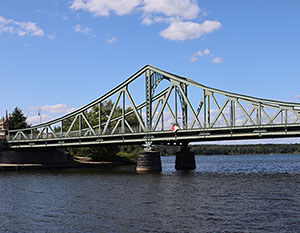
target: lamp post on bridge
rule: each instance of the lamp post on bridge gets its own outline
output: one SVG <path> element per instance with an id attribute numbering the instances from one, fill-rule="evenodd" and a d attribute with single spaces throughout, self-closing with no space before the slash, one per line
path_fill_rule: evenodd
<path id="1" fill-rule="evenodd" d="M 42 111 L 39 107 L 38 112 L 38 116 L 40 116 L 40 125 L 42 122 Z"/>

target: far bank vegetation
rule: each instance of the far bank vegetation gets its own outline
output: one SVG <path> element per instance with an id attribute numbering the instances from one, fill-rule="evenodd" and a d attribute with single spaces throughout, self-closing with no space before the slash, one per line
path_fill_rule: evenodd
<path id="1" fill-rule="evenodd" d="M 254 154 L 300 154 L 300 144 L 258 144 L 236 145 L 228 145 L 206 144 L 201 144 L 197 145 L 190 145 L 191 150 L 197 155 L 241 155 L 245 154 L 249 155 Z M 175 155 L 179 148 L 177 147 L 164 146 L 160 146 L 156 148 L 161 152 L 162 155 Z"/>

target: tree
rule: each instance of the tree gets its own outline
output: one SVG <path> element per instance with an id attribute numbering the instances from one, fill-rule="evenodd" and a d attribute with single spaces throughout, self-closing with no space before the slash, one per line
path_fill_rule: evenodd
<path id="1" fill-rule="evenodd" d="M 27 124 L 26 120 L 27 118 L 23 113 L 21 109 L 17 107 L 16 106 L 12 114 L 9 114 L 8 121 L 10 130 L 19 129 L 30 127 L 32 125 Z"/>
<path id="2" fill-rule="evenodd" d="M 71 155 L 76 156 L 86 156 L 90 157 L 95 161 L 111 161 L 116 160 L 121 158 L 119 156 L 123 157 L 123 160 L 126 158 L 134 162 L 137 158 L 137 155 L 141 148 L 140 146 L 131 145 L 123 146 L 113 145 L 105 146 L 94 146 L 79 148 L 69 148 L 68 150 Z M 99 105 L 93 106 L 90 110 L 85 112 L 85 115 L 91 125 L 99 125 Z M 113 108 L 114 103 L 111 100 L 101 103 L 101 122 L 104 123 L 106 122 Z M 129 125 L 133 128 L 139 127 L 139 123 L 135 114 L 131 112 L 131 114 L 125 117 Z M 118 117 L 122 115 L 122 110 L 120 106 L 117 106 L 113 114 L 112 119 Z M 74 117 L 64 121 L 63 126 L 65 131 L 69 129 L 74 118 Z M 75 131 L 79 129 L 79 119 L 77 119 L 71 130 Z M 81 129 L 86 129 L 89 127 L 85 121 L 82 121 Z M 117 121 L 114 121 L 109 124 L 109 128 L 112 129 L 117 123 Z M 124 111 L 127 113 L 133 110 L 129 107 Z M 56 133 L 60 131 L 60 126 L 55 129 Z M 126 127 L 125 132 L 131 132 Z"/>

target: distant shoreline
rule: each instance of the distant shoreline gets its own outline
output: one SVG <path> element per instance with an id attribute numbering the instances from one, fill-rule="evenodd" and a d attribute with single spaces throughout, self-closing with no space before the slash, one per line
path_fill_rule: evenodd
<path id="1" fill-rule="evenodd" d="M 300 144 L 252 144 L 230 145 L 206 144 L 199 145 L 189 145 L 190 149 L 197 155 L 253 155 L 261 154 L 260 155 L 266 154 L 264 155 L 275 154 L 300 154 Z M 155 149 L 161 152 L 161 155 L 175 155 L 177 150 L 179 150 L 178 146 L 156 146 Z"/>

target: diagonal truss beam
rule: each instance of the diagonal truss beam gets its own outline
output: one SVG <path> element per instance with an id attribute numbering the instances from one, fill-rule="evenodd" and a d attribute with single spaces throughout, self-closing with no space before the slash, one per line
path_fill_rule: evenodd
<path id="1" fill-rule="evenodd" d="M 213 93 L 211 93 L 211 96 L 213 101 L 218 109 L 220 114 L 219 114 L 218 118 L 221 115 L 227 127 L 228 126 L 229 128 L 229 125 L 227 120 L 223 113 L 223 110 L 226 106 L 229 100 L 228 99 L 227 97 L 225 102 L 227 102 L 223 104 L 223 105 L 221 109 L 216 99 L 215 98 Z M 212 123 L 212 127 L 214 124 L 217 120 L 217 118 L 215 118 L 215 122 Z"/>
<path id="2" fill-rule="evenodd" d="M 145 126 L 141 116 L 138 112 L 138 111 L 134 102 L 130 94 L 127 89 L 126 87 L 125 92 L 131 104 L 131 108 L 132 107 L 137 118 L 141 127 L 142 127 L 143 131 L 145 131 Z"/>
<path id="3" fill-rule="evenodd" d="M 219 107 L 218 106 L 219 110 L 218 114 L 215 116 L 215 117 L 213 121 L 214 122 L 212 122 L 210 127 L 213 127 L 221 115 L 222 115 L 223 118 L 227 126 L 229 126 L 229 125 L 223 113 L 223 109 L 224 110 L 226 106 L 229 101 L 229 99 L 226 99 L 221 108 Z M 214 97 L 213 98 L 214 100 Z"/>
<path id="4" fill-rule="evenodd" d="M 203 96 L 202 100 L 201 100 L 196 112 L 196 116 L 198 117 L 198 116 L 201 111 L 202 107 L 204 104 L 204 98 Z M 196 121 L 194 118 L 191 124 L 191 128 L 190 126 L 191 130 L 193 128 L 195 123 L 196 123 Z"/>
<path id="5" fill-rule="evenodd" d="M 300 115 L 298 111 L 297 113 L 295 110 L 292 110 L 292 111 L 296 117 L 296 118 L 293 123 L 295 123 L 300 119 Z"/>
<path id="6" fill-rule="evenodd" d="M 253 105 L 251 110 L 249 114 L 249 117 L 251 117 L 251 116 L 255 110 L 256 109 L 254 105 Z M 249 119 L 247 117 L 242 124 L 242 126 L 245 126 L 247 123 Z"/>
<path id="7" fill-rule="evenodd" d="M 255 125 L 255 123 L 244 108 L 237 99 L 236 102 L 237 103 L 239 107 L 245 115 L 250 122 L 254 125 Z"/>
<path id="8" fill-rule="evenodd" d="M 166 105 L 171 93 L 174 88 L 174 86 L 171 82 L 171 84 L 168 91 L 166 95 L 166 97 L 164 97 L 163 102 L 162 104 L 159 112 L 155 122 L 153 126 L 153 130 L 155 130 L 160 119 L 161 115 L 162 115 Z"/>
<path id="9" fill-rule="evenodd" d="M 182 95 L 183 98 L 185 102 L 188 106 L 191 112 L 199 127 L 200 128 L 202 128 L 202 126 L 192 106 L 190 102 L 184 93 L 184 91 L 182 89 L 181 85 L 177 85 L 177 87 Z"/>
<path id="10" fill-rule="evenodd" d="M 57 136 L 55 132 L 52 128 L 50 124 L 48 127 L 52 133 L 54 137 L 58 138 L 57 137 Z"/>
<path id="11" fill-rule="evenodd" d="M 119 101 L 121 94 L 122 91 L 121 90 L 118 94 L 118 95 L 114 103 L 113 107 L 107 120 L 102 134 L 105 134 L 107 130 L 112 117 L 115 111 L 117 105 Z"/>
<path id="12" fill-rule="evenodd" d="M 269 121 L 267 124 L 274 124 L 274 121 L 278 115 L 279 115 L 282 110 L 283 109 L 278 109 L 277 111 Z"/>
<path id="13" fill-rule="evenodd" d="M 264 109 L 263 105 L 261 108 L 261 110 L 265 116 L 266 116 L 269 121 L 271 121 L 271 119 Z"/>
<path id="14" fill-rule="evenodd" d="M 166 106 L 174 122 L 177 123 L 177 121 L 175 116 L 169 104 L 167 103 L 166 102 Z"/>
<path id="15" fill-rule="evenodd" d="M 88 126 L 88 127 L 93 134 L 93 135 L 97 135 L 96 134 L 93 128 L 90 124 L 84 113 L 85 112 L 81 113 L 82 116 Z"/>

